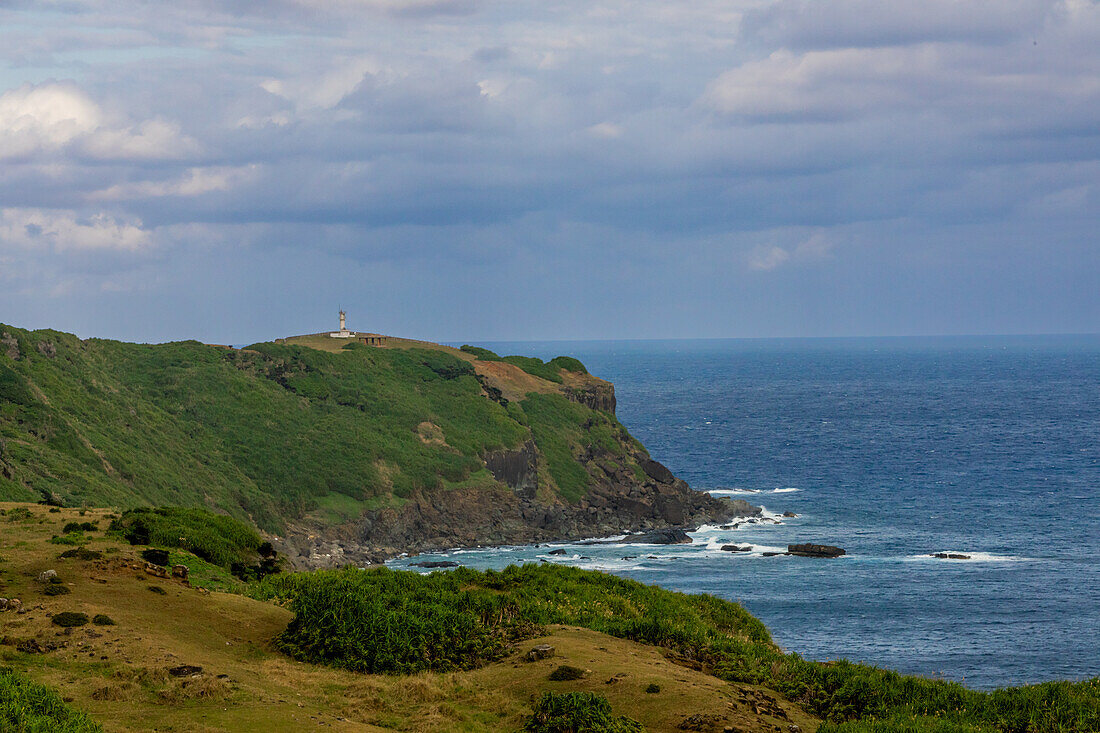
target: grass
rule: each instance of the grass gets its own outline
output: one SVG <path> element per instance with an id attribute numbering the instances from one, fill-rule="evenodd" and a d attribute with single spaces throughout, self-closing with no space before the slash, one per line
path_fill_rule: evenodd
<path id="1" fill-rule="evenodd" d="M 556 485 L 561 498 L 573 502 L 584 496 L 593 481 L 584 462 L 585 458 L 596 457 L 610 458 L 623 463 L 633 471 L 641 471 L 625 447 L 632 439 L 620 423 L 610 414 L 595 411 L 566 399 L 563 395 L 531 393 L 521 403 L 524 419 L 529 426 L 537 444 L 547 463 L 549 473 Z"/>
<path id="2" fill-rule="evenodd" d="M 844 660 L 819 664 L 779 650 L 764 626 L 739 605 L 706 595 L 685 595 L 604 574 L 553 565 L 527 565 L 498 572 L 463 569 L 424 576 L 410 572 L 343 570 L 279 577 L 265 581 L 256 591 L 259 597 L 288 601 L 296 616 L 277 643 L 296 658 L 368 672 L 406 672 L 430 669 L 474 668 L 502 657 L 509 641 L 531 637 L 551 623 L 579 626 L 621 638 L 665 648 L 686 663 L 696 665 L 729 682 L 765 685 L 780 692 L 826 720 L 825 733 L 859 733 L 882 730 L 942 731 L 998 731 L 1002 733 L 1057 733 L 1100 730 L 1100 678 L 1078 683 L 1056 682 L 985 692 L 970 690 L 957 683 L 913 677 Z"/>
<path id="3" fill-rule="evenodd" d="M 42 685 L 32 682 L 22 675 L 9 668 L 0 667 L 0 731 L 15 733 L 102 733 L 102 728 L 85 714 L 67 705 L 56 692 Z"/>
<path id="4" fill-rule="evenodd" d="M 675 733 L 687 714 L 739 706 L 729 721 L 748 733 L 775 733 L 739 702 L 738 687 L 668 661 L 661 650 L 576 627 L 551 626 L 495 662 L 471 670 L 405 675 L 370 675 L 297 661 L 273 649 L 272 640 L 286 628 L 294 614 L 278 605 L 235 594 L 203 591 L 172 579 L 154 581 L 144 572 L 137 548 L 116 537 L 98 535 L 89 547 L 104 554 L 99 561 L 57 560 L 60 549 L 46 540 L 78 515 L 74 508 L 48 514 L 48 507 L 29 505 L 26 520 L 9 524 L 0 516 L 0 596 L 30 599 L 41 608 L 17 616 L 0 614 L 5 634 L 18 642 L 34 638 L 44 646 L 67 641 L 69 646 L 45 653 L 25 653 L 13 645 L 0 644 L 0 664 L 16 668 L 24 678 L 53 689 L 110 730 L 262 731 L 295 733 L 303 729 L 468 733 L 487 731 L 513 733 L 523 728 L 542 692 L 594 692 L 607 698 L 615 712 L 638 720 L 652 733 Z M 73 587 L 73 594 L 57 598 L 38 597 L 38 573 L 55 567 Z M 62 637 L 47 615 L 70 610 L 93 616 L 92 623 Z M 572 682 L 548 682 L 547 675 L 561 663 L 593 670 L 587 678 Z M 531 663 L 522 660 L 532 645 L 547 642 L 555 647 L 555 657 Z M 165 670 L 179 665 L 201 665 L 204 675 L 197 680 L 172 678 Z M 817 721 L 781 700 L 792 721 L 813 732 Z M 106 528 L 108 510 L 89 509 L 88 518 Z M 97 614 L 110 615 L 116 626 L 93 626 Z M 163 596 L 145 590 L 150 581 L 160 583 L 168 592 Z M 645 695 L 644 687 L 659 681 L 662 695 Z M 182 550 L 172 550 L 172 562 L 179 556 L 197 559 Z"/>
<path id="5" fill-rule="evenodd" d="M 643 733 L 643 726 L 631 718 L 614 715 L 609 701 L 603 696 L 587 692 L 574 692 L 562 693 L 546 692 L 538 700 L 524 730 L 530 733 Z"/>
<path id="6" fill-rule="evenodd" d="M 163 507 L 154 509 L 141 508 L 127 511 L 111 523 L 109 531 L 122 537 L 132 544 L 184 549 L 209 563 L 227 569 L 234 565 L 254 562 L 259 555 L 259 549 L 263 541 L 258 532 L 248 524 L 232 517 L 215 514 L 207 510 L 193 507 Z"/>
<path id="7" fill-rule="evenodd" d="M 443 491 L 463 484 L 484 468 L 481 458 L 488 451 L 516 448 L 531 437 L 533 432 L 502 404 L 486 398 L 472 363 L 444 350 L 425 348 L 356 348 L 325 351 L 294 344 L 257 344 L 242 350 L 211 347 L 193 341 L 148 345 L 79 338 L 53 330 L 29 331 L 0 325 L 20 346 L 17 361 L 0 352 L 0 464 L 11 468 L 0 476 L 0 501 L 47 501 L 68 506 L 206 506 L 273 531 L 283 531 L 285 520 L 315 513 L 321 520 L 340 523 L 373 507 L 394 506 L 417 491 Z M 549 363 L 526 357 L 505 358 L 552 387 L 562 382 L 562 370 L 584 369 L 579 363 L 562 357 Z M 444 441 L 422 441 L 417 427 L 426 421 L 440 428 Z M 584 482 L 577 474 L 567 492 L 574 500 Z M 51 343 L 57 353 L 47 357 L 36 348 L 39 343 Z M 58 542 L 81 542 L 77 533 L 62 532 Z M 559 450 L 552 464 L 560 475 L 565 454 Z M 590 412 L 574 412 L 581 432 Z M 384 466 L 400 466 L 400 471 L 383 471 Z M 542 429 L 535 443 L 549 434 Z"/>

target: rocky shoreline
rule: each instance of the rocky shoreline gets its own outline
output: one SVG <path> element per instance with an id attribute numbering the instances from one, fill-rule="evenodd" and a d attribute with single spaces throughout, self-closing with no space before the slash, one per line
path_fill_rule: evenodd
<path id="1" fill-rule="evenodd" d="M 534 450 L 524 455 L 485 461 L 509 488 L 465 489 L 415 493 L 401 508 L 370 512 L 356 522 L 332 527 L 303 521 L 290 526 L 284 537 L 273 538 L 274 545 L 301 569 L 377 564 L 398 556 L 469 548 L 579 541 L 591 538 L 669 530 L 690 531 L 703 525 L 761 516 L 762 509 L 741 499 L 718 497 L 692 489 L 659 463 L 643 455 L 637 456 L 646 474 L 643 481 L 613 463 L 592 461 L 587 464 L 597 480 L 584 498 L 573 504 L 544 500 L 545 493 L 538 491 Z"/>

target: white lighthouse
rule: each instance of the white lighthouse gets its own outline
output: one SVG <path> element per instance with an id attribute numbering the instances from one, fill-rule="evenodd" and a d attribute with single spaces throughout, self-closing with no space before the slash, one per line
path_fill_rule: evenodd
<path id="1" fill-rule="evenodd" d="M 330 332 L 329 336 L 333 338 L 354 338 L 357 334 L 346 329 L 346 315 L 345 311 L 341 310 L 339 312 L 339 320 L 340 330 L 337 332 Z"/>

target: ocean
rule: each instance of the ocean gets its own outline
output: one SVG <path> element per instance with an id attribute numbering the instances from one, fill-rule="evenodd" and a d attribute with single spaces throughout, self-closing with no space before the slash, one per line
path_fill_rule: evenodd
<path id="1" fill-rule="evenodd" d="M 783 649 L 817 660 L 845 658 L 924 676 L 957 680 L 977 689 L 1100 675 L 1100 363 L 1100 336 L 807 339 L 486 343 L 500 354 L 579 357 L 592 373 L 616 383 L 619 418 L 656 458 L 697 489 L 745 499 L 766 509 L 768 520 L 729 530 L 701 527 L 690 546 L 580 546 L 563 543 L 567 556 L 549 556 L 552 546 L 474 549 L 417 558 L 451 559 L 479 569 L 546 560 L 606 571 L 682 592 L 711 594 L 740 602 L 765 623 Z M 763 555 L 799 541 L 838 545 L 849 554 L 836 560 Z M 969 561 L 930 558 L 936 552 L 966 553 Z M 751 553 L 723 552 L 722 544 L 751 544 Z"/>

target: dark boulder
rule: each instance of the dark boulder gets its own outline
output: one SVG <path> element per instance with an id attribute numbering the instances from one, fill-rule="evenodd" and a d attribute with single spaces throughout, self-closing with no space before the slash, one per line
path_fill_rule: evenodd
<path id="1" fill-rule="evenodd" d="M 652 459 L 648 459 L 641 462 L 641 466 L 644 472 L 651 478 L 660 483 L 669 484 L 675 482 L 675 476 L 669 469 L 662 464 Z"/>
<path id="2" fill-rule="evenodd" d="M 556 549 L 551 551 L 547 554 L 552 555 L 566 555 L 567 553 L 568 552 L 564 549 Z"/>
<path id="3" fill-rule="evenodd" d="M 722 551 L 733 552 L 749 552 L 753 549 L 751 545 L 740 546 L 738 545 L 724 545 L 720 548 Z"/>
<path id="4" fill-rule="evenodd" d="M 934 553 L 929 556 L 940 559 L 969 560 L 971 556 L 962 554 L 952 553 L 939 553 Z"/>
<path id="5" fill-rule="evenodd" d="M 150 548 L 142 551 L 141 556 L 144 560 L 155 565 L 164 567 L 168 565 L 169 561 L 169 554 L 168 550 Z"/>
<path id="6" fill-rule="evenodd" d="M 693 542 L 692 538 L 685 532 L 681 529 L 670 528 L 664 529 L 653 530 L 634 535 L 627 536 L 621 542 L 629 544 L 657 544 L 661 545 L 678 544 L 688 544 Z"/>
<path id="7" fill-rule="evenodd" d="M 411 563 L 410 567 L 419 567 L 431 569 L 440 568 L 447 568 L 458 567 L 459 563 L 451 561 L 421 561 L 423 562 Z"/>
<path id="8" fill-rule="evenodd" d="M 845 555 L 846 551 L 844 549 L 834 546 L 806 543 L 788 545 L 788 554 L 797 556 L 823 558 L 833 558 Z"/>

